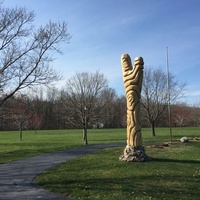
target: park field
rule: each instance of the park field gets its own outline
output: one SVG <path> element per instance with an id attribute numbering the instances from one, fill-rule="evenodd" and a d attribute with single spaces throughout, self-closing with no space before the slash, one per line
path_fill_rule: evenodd
<path id="1" fill-rule="evenodd" d="M 119 161 L 119 157 L 124 151 L 126 139 L 126 129 L 94 129 L 88 130 L 88 140 L 89 144 L 100 144 L 107 143 L 124 142 L 124 146 L 107 149 L 88 155 L 82 157 L 60 165 L 39 175 L 35 181 L 40 185 L 54 192 L 60 193 L 65 196 L 69 196 L 75 199 L 80 199 L 84 200 L 89 199 L 115 200 L 130 199 L 153 199 L 157 200 L 164 199 L 170 200 L 171 199 L 199 199 L 200 195 L 200 141 L 196 139 L 200 138 L 200 128 L 188 128 L 184 127 L 181 132 L 179 128 L 172 128 L 172 144 L 170 141 L 169 129 L 165 128 L 157 128 L 156 137 L 151 137 L 151 129 L 142 129 L 143 142 L 147 155 L 151 157 L 153 161 L 141 163 L 128 163 Z M 0 131 L 0 163 L 4 163 L 62 149 L 77 147 L 83 145 L 82 136 L 82 130 L 48 130 L 43 131 L 23 131 L 23 141 L 19 141 L 19 132 L 15 131 L 6 132 Z M 180 143 L 179 140 L 182 136 L 188 136 L 191 140 L 187 143 Z M 168 148 L 162 145 L 168 143 Z"/>
<path id="2" fill-rule="evenodd" d="M 82 129 L 68 130 L 48 130 L 28 131 L 23 131 L 23 139 L 21 142 L 19 139 L 19 131 L 0 131 L 0 164 L 37 155 L 54 151 L 70 148 L 77 147 L 83 145 L 82 136 Z M 89 129 L 88 132 L 88 140 L 89 144 L 98 144 L 120 142 L 126 142 L 126 129 Z M 143 129 L 143 141 L 144 145 L 166 142 L 170 141 L 169 128 L 156 128 L 157 134 L 156 138 L 151 136 L 151 129 L 147 128 L 148 129 Z M 173 140 L 175 141 L 179 139 L 183 136 L 192 136 L 190 137 L 200 136 L 200 128 L 183 128 L 183 135 L 178 128 L 173 129 Z"/>
<path id="3" fill-rule="evenodd" d="M 192 140 L 188 143 L 180 143 L 179 139 L 183 136 L 179 129 L 174 129 L 173 141 L 169 143 L 168 147 L 161 146 L 171 141 L 167 129 L 157 129 L 157 137 L 152 138 L 149 129 L 144 129 L 143 132 L 144 143 L 147 155 L 151 157 L 153 161 L 141 163 L 128 163 L 119 161 L 119 157 L 122 153 L 124 148 L 123 146 L 104 150 L 88 155 L 82 157 L 60 165 L 50 170 L 45 171 L 43 174 L 36 178 L 36 183 L 45 188 L 52 191 L 63 195 L 72 197 L 73 199 L 90 200 L 100 199 L 101 200 L 120 200 L 127 199 L 136 200 L 134 199 L 143 200 L 151 199 L 158 200 L 169 200 L 180 199 L 195 200 L 199 199 L 200 195 L 200 142 L 198 139 L 200 135 L 199 129 L 193 128 L 185 128 L 183 133 L 192 139 L 196 138 L 196 140 Z M 119 134 L 119 142 L 122 138 L 122 133 L 110 130 L 114 134 Z M 110 142 L 115 142 L 117 139 L 110 138 Z M 100 140 L 104 141 L 104 135 Z M 91 138 L 91 142 L 95 139 Z M 101 134 L 104 134 L 105 129 Z M 96 136 L 96 141 L 98 137 Z"/>
<path id="4" fill-rule="evenodd" d="M 23 139 L 24 140 L 20 141 L 19 136 L 19 131 L 0 131 L 0 164 L 33 156 L 45 153 L 81 146 L 83 145 L 82 134 L 83 133 L 81 129 L 69 129 L 67 130 L 38 130 L 37 132 L 33 131 L 23 131 Z M 125 129 L 92 129 L 88 131 L 88 144 L 100 144 L 118 142 L 125 142 L 126 138 L 126 133 Z"/>

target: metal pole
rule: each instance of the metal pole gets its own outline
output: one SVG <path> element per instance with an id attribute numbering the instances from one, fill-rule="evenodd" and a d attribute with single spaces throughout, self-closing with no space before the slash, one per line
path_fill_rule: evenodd
<path id="1" fill-rule="evenodd" d="M 168 97 L 168 110 L 169 122 L 170 136 L 171 144 L 172 142 L 172 134 L 171 119 L 171 104 L 170 100 L 171 102 L 170 95 L 170 85 L 169 74 L 169 70 L 168 55 L 168 47 L 166 47 L 166 60 L 167 74 L 167 83 Z"/>

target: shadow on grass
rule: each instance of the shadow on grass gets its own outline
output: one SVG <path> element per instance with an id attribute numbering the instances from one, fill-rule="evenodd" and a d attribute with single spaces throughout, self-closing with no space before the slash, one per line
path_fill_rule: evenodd
<path id="1" fill-rule="evenodd" d="M 196 164 L 200 164 L 200 161 L 196 160 L 182 160 L 174 159 L 160 158 L 152 158 L 152 161 L 159 162 L 167 162 L 182 163 Z"/>
<path id="2" fill-rule="evenodd" d="M 6 152 L 0 153 L 0 164 L 2 164 L 18 160 L 25 159 L 29 157 L 31 157 L 36 156 L 40 154 L 40 152 L 36 150 L 29 150 L 25 149 L 23 150 L 17 150 Z"/>
<path id="3" fill-rule="evenodd" d="M 134 177 L 134 182 L 131 177 L 123 178 L 94 178 L 92 179 L 88 178 L 76 180 L 59 180 L 59 182 L 54 181 L 50 183 L 46 183 L 44 182 L 40 184 L 41 186 L 48 185 L 47 188 L 55 192 L 62 193 L 67 190 L 73 197 L 75 193 L 75 198 L 84 196 L 89 194 L 94 195 L 98 194 L 101 200 L 107 197 L 106 199 L 113 199 L 115 196 L 115 199 L 126 199 L 124 198 L 132 199 L 136 199 L 135 197 L 142 199 L 146 199 L 152 197 L 155 199 L 172 199 L 177 198 L 177 194 L 182 195 L 187 199 L 198 199 L 199 196 L 198 186 L 196 182 L 193 188 L 188 184 L 186 182 L 186 177 L 177 176 L 177 177 L 168 175 L 164 177 L 153 175 L 155 176 L 142 176 Z M 54 186 L 60 186 L 57 188 Z M 182 188 L 184 184 L 184 189 Z"/>
<path id="4" fill-rule="evenodd" d="M 67 149 L 76 147 L 76 145 L 66 146 L 61 143 L 55 143 L 57 144 L 51 143 L 45 143 L 45 145 L 43 145 L 40 143 L 27 143 L 25 144 L 7 144 L 9 145 L 4 144 L 0 144 L 0 146 L 7 146 L 9 150 L 10 151 L 6 151 L 0 152 L 0 164 L 6 163 L 18 160 L 25 159 L 30 157 L 37 156 L 43 154 L 54 152 Z M 19 149 L 14 149 L 12 148 L 13 146 L 17 148 Z"/>

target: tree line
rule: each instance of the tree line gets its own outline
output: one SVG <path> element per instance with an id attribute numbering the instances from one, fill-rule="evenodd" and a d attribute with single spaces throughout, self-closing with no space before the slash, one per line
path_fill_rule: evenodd
<path id="1" fill-rule="evenodd" d="M 43 89 L 30 95 L 20 94 L 14 95 L 1 106 L 0 130 L 43 129 L 56 129 L 81 128 L 85 130 L 89 128 L 119 128 L 126 127 L 126 99 L 124 95 L 119 96 L 114 89 L 108 86 L 108 82 L 104 75 L 97 71 L 94 73 L 87 72 L 77 73 L 72 77 L 66 81 L 65 87 L 61 89 L 49 88 L 45 94 Z M 160 78 L 160 83 L 150 84 L 145 85 L 148 80 L 145 73 L 144 75 L 144 79 L 141 103 L 141 120 L 143 127 L 168 127 L 167 94 L 164 95 L 164 87 L 163 83 L 164 77 L 160 76 L 165 73 L 156 69 L 150 69 L 155 79 L 155 73 L 158 73 Z M 188 126 L 200 126 L 200 105 L 197 101 L 197 104 L 193 106 L 189 106 L 184 103 L 174 103 L 171 105 L 172 113 L 172 125 L 177 127 Z M 177 88 L 182 89 L 180 86 Z"/>

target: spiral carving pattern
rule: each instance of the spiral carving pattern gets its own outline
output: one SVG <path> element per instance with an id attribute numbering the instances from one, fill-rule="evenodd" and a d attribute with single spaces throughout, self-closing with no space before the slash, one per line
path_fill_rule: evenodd
<path id="1" fill-rule="evenodd" d="M 127 146 L 142 146 L 141 126 L 140 117 L 140 104 L 141 94 L 143 75 L 143 67 L 144 63 L 142 57 L 136 57 L 134 63 L 134 68 L 132 65 L 131 59 L 129 55 L 127 54 L 123 54 L 121 58 L 122 71 L 123 75 L 123 80 L 126 94 L 127 106 Z"/>

